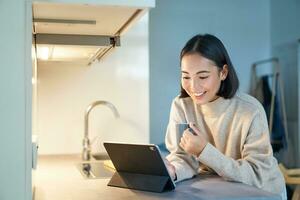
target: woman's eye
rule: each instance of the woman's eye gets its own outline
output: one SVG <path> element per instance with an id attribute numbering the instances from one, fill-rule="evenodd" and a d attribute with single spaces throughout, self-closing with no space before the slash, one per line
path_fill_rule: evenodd
<path id="1" fill-rule="evenodd" d="M 182 77 L 182 79 L 186 79 L 186 80 L 191 78 L 189 77 Z"/>
<path id="2" fill-rule="evenodd" d="M 207 79 L 209 77 L 207 76 L 203 77 L 198 77 L 201 79 Z"/>

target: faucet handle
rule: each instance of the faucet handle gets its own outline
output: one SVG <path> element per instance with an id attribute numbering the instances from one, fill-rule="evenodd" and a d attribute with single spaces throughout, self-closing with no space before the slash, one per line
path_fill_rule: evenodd
<path id="1" fill-rule="evenodd" d="M 88 138 L 84 138 L 83 140 L 83 144 L 82 159 L 85 160 L 90 160 L 91 156 L 91 149 L 90 142 Z"/>
<path id="2" fill-rule="evenodd" d="M 82 142 L 83 146 L 83 148 L 88 147 L 90 147 L 90 142 L 89 138 L 87 138 L 85 137 Z"/>
<path id="3" fill-rule="evenodd" d="M 87 161 L 91 159 L 91 157 L 90 153 L 91 153 L 90 149 L 86 149 L 84 148 L 82 152 L 82 160 Z"/>

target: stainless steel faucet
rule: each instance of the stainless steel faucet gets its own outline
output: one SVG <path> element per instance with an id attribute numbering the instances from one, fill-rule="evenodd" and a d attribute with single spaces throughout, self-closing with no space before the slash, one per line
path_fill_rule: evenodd
<path id="1" fill-rule="evenodd" d="M 98 105 L 104 105 L 110 108 L 116 118 L 119 118 L 119 114 L 117 110 L 113 104 L 107 101 L 95 101 L 88 106 L 85 112 L 84 121 L 84 135 L 83 144 L 82 159 L 86 161 L 91 159 L 91 148 L 89 136 L 88 132 L 89 118 L 89 114 L 94 107 Z"/>

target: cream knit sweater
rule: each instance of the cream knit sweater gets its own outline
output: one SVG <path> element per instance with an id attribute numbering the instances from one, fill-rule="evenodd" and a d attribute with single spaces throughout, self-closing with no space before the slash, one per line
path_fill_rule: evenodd
<path id="1" fill-rule="evenodd" d="M 210 172 L 214 172 L 221 176 L 226 180 L 240 182 L 260 188 L 267 191 L 279 194 L 283 191 L 285 186 L 284 179 L 278 167 L 277 162 L 273 155 L 272 149 L 270 143 L 268 125 L 265 112 L 262 106 L 255 98 L 243 93 L 237 93 L 232 99 L 225 99 L 220 97 L 214 101 L 203 105 L 195 105 L 190 97 L 184 98 L 176 97 L 172 104 L 170 116 L 166 137 L 166 145 L 170 153 L 167 158 L 175 167 L 178 181 L 190 178 L 199 173 Z M 181 123 L 194 122 L 209 142 L 198 157 L 188 155 L 179 147 L 176 141 L 176 124 Z"/>

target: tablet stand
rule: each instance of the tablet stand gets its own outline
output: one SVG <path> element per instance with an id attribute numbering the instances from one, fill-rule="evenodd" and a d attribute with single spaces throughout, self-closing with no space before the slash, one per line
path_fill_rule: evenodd
<path id="1" fill-rule="evenodd" d="M 134 173 L 122 172 L 115 172 L 115 173 L 111 179 L 108 184 L 108 186 L 120 187 L 125 188 L 140 190 L 155 192 L 162 192 L 168 190 L 174 189 L 172 185 L 172 182 L 168 176 L 163 176 L 151 175 Z"/>

